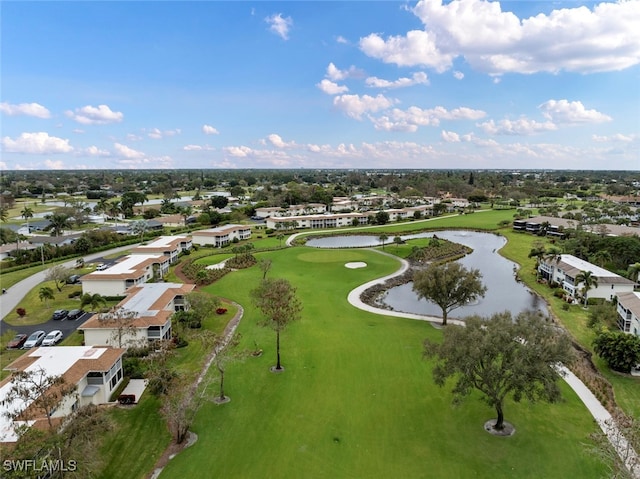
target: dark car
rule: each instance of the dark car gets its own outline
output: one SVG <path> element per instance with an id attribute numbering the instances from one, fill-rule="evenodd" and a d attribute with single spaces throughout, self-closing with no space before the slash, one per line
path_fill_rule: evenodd
<path id="1" fill-rule="evenodd" d="M 67 284 L 76 284 L 80 283 L 80 281 L 81 275 L 74 274 L 74 275 L 69 276 L 66 281 Z"/>
<path id="2" fill-rule="evenodd" d="M 73 309 L 69 311 L 67 315 L 67 319 L 72 320 L 78 319 L 80 317 L 85 313 L 85 311 L 81 309 Z"/>
<path id="3" fill-rule="evenodd" d="M 12 349 L 17 349 L 23 347 L 23 346 L 29 336 L 26 334 L 17 334 L 13 339 L 8 342 L 7 347 L 7 348 Z"/>
<path id="4" fill-rule="evenodd" d="M 61 320 L 66 318 L 68 314 L 68 310 L 55 310 L 52 316 L 52 319 L 55 320 Z"/>

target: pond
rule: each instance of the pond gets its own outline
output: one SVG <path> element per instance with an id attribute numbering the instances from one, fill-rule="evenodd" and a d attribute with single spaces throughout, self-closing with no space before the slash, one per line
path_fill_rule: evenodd
<path id="1" fill-rule="evenodd" d="M 547 310 L 544 302 L 524 285 L 515 280 L 516 264 L 499 255 L 498 250 L 507 242 L 504 237 L 489 233 L 462 231 L 439 231 L 401 236 L 403 240 L 436 236 L 444 239 L 471 247 L 474 252 L 458 261 L 468 269 L 475 268 L 482 272 L 482 280 L 487 288 L 486 296 L 471 304 L 452 310 L 450 317 L 463 317 L 476 314 L 486 316 L 508 310 L 515 314 L 525 310 L 539 310 L 546 314 Z M 419 298 L 412 290 L 413 282 L 388 289 L 381 302 L 395 311 L 440 316 L 442 310 L 432 302 Z M 380 246 L 377 236 L 362 236 L 338 236 L 314 239 L 307 242 L 308 246 L 329 248 L 348 247 Z"/>

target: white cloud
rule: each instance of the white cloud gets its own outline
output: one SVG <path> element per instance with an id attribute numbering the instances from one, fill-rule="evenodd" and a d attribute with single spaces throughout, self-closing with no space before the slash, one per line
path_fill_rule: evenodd
<path id="1" fill-rule="evenodd" d="M 72 132 L 78 134 L 84 134 L 85 132 L 84 130 L 76 128 L 77 129 L 73 129 Z"/>
<path id="2" fill-rule="evenodd" d="M 118 143 L 114 143 L 114 147 L 117 155 L 123 158 L 132 160 L 137 159 L 141 159 L 145 158 L 145 154 L 139 151 L 133 149 L 125 145 Z"/>
<path id="3" fill-rule="evenodd" d="M 169 137 L 181 134 L 181 130 L 180 129 L 170 130 L 161 131 L 161 130 L 157 128 L 153 128 L 148 131 L 147 135 L 149 138 L 156 139 L 161 139 L 165 137 Z"/>
<path id="4" fill-rule="evenodd" d="M 115 112 L 111 110 L 109 106 L 103 104 L 96 107 L 89 105 L 80 108 L 76 108 L 75 112 L 69 111 L 65 112 L 67 116 L 79 123 L 88 125 L 113 123 L 117 122 L 121 122 L 124 116 L 122 112 Z"/>
<path id="5" fill-rule="evenodd" d="M 47 169 L 58 170 L 60 170 L 65 169 L 64 162 L 61 160 L 52 160 L 48 159 L 44 161 L 44 163 Z"/>
<path id="6" fill-rule="evenodd" d="M 343 95 L 335 97 L 333 101 L 334 106 L 342 111 L 349 117 L 357 119 L 361 119 L 362 115 L 369 112 L 374 112 L 387 109 L 393 105 L 396 101 L 386 98 L 383 94 L 379 94 L 375 97 L 365 95 L 361 96 L 357 95 Z"/>
<path id="7" fill-rule="evenodd" d="M 492 135 L 530 135 L 543 132 L 557 130 L 557 126 L 552 121 L 539 122 L 525 118 L 520 118 L 516 120 L 503 119 L 496 123 L 492 120 L 477 125 L 486 133 Z"/>
<path id="8" fill-rule="evenodd" d="M 611 117 L 595 110 L 586 110 L 583 104 L 579 101 L 570 102 L 565 99 L 557 100 L 552 99 L 540 105 L 539 108 L 542 112 L 545 118 L 559 124 L 599 123 L 611 121 Z"/>
<path id="9" fill-rule="evenodd" d="M 637 135 L 631 135 L 615 134 L 610 136 L 605 136 L 593 135 L 592 138 L 594 142 L 603 143 L 607 143 L 611 142 L 616 143 L 618 142 L 625 143 L 633 142 L 637 137 Z"/>
<path id="10" fill-rule="evenodd" d="M 109 151 L 100 149 L 96 146 L 91 146 L 83 150 L 85 154 L 89 155 L 90 156 L 105 157 L 110 156 L 110 152 Z"/>
<path id="11" fill-rule="evenodd" d="M 10 104 L 6 102 L 2 102 L 0 105 L 0 111 L 5 114 L 12 116 L 22 115 L 35 117 L 45 119 L 47 119 L 51 117 L 50 111 L 43 106 L 37 103 L 32 103 Z"/>
<path id="12" fill-rule="evenodd" d="M 231 146 L 225 147 L 223 149 L 224 152 L 233 157 L 243 158 L 248 156 L 254 151 L 250 148 L 245 146 Z"/>
<path id="13" fill-rule="evenodd" d="M 439 126 L 441 120 L 477 120 L 485 117 L 486 113 L 481 110 L 476 110 L 466 107 L 461 107 L 450 110 L 448 110 L 440 105 L 430 109 L 424 109 L 413 106 L 405 110 L 398 109 L 394 109 L 386 115 L 379 118 L 372 118 L 375 129 L 387 131 L 397 131 L 416 132 L 419 126 Z"/>
<path id="14" fill-rule="evenodd" d="M 420 84 L 429 84 L 427 73 L 421 72 L 415 72 L 411 78 L 403 77 L 393 81 L 386 80 L 375 77 L 370 77 L 365 80 L 366 85 L 370 87 L 383 88 L 402 88 Z"/>
<path id="15" fill-rule="evenodd" d="M 336 37 L 336 42 L 339 43 L 344 44 L 348 44 L 348 40 L 344 37 L 340 35 Z"/>
<path id="16" fill-rule="evenodd" d="M 211 135 L 218 135 L 219 133 L 219 131 L 214 127 L 206 124 L 202 126 L 202 131 L 204 134 Z"/>
<path id="17" fill-rule="evenodd" d="M 208 145 L 200 145 L 188 144 L 190 145 L 185 145 L 183 148 L 184 151 L 212 151 L 215 149 L 214 148 Z"/>
<path id="18" fill-rule="evenodd" d="M 18 137 L 15 140 L 7 136 L 2 139 L 2 144 L 6 152 L 19 153 L 44 154 L 49 154 L 66 153 L 73 151 L 73 147 L 69 144 L 69 140 L 50 136 L 45 132 L 36 132 L 32 133 L 23 133 Z"/>
<path id="19" fill-rule="evenodd" d="M 462 80 L 464 77 L 464 73 L 463 73 L 459 71 L 454 71 L 453 74 L 454 78 L 456 78 L 458 80 Z"/>
<path id="20" fill-rule="evenodd" d="M 139 141 L 143 139 L 141 136 L 134 134 L 131 133 L 126 135 L 126 139 L 129 141 Z"/>
<path id="21" fill-rule="evenodd" d="M 334 95 L 347 92 L 349 90 L 346 86 L 335 83 L 327 79 L 324 79 L 316 85 L 319 89 L 325 93 L 330 95 Z"/>
<path id="22" fill-rule="evenodd" d="M 352 65 L 346 70 L 341 70 L 336 67 L 334 63 L 331 62 L 327 67 L 325 76 L 331 80 L 335 82 L 344 80 L 349 78 L 353 78 L 355 79 L 364 77 L 364 72 Z"/>
<path id="23" fill-rule="evenodd" d="M 283 18 L 281 13 L 277 13 L 265 18 L 265 22 L 269 23 L 269 30 L 279 36 L 284 40 L 288 40 L 289 36 L 289 31 L 292 25 L 293 25 L 293 21 L 291 17 Z"/>
<path id="24" fill-rule="evenodd" d="M 437 47 L 435 35 L 431 32 L 415 30 L 407 32 L 406 37 L 392 36 L 385 40 L 377 34 L 371 34 L 359 40 L 360 49 L 368 56 L 379 59 L 386 63 L 391 63 L 401 66 L 428 66 L 441 73 L 451 67 L 454 55 L 442 51 Z"/>
<path id="25" fill-rule="evenodd" d="M 267 141 L 272 145 L 278 148 L 291 148 L 296 146 L 296 145 L 295 141 L 287 142 L 284 141 L 279 135 L 275 134 L 271 134 L 267 136 Z M 266 142 L 262 143 L 266 145 Z"/>
<path id="26" fill-rule="evenodd" d="M 503 11 L 499 2 L 480 0 L 454 0 L 445 4 L 440 0 L 421 0 L 413 10 L 429 31 L 420 33 L 424 38 L 422 42 L 411 42 L 411 36 L 416 32 L 408 32 L 406 38 L 392 37 L 385 42 L 374 34 L 362 40 L 361 47 L 366 54 L 405 66 L 418 65 L 443 66 L 439 63 L 430 64 L 426 59 L 425 48 L 438 59 L 437 51 L 443 58 L 463 56 L 474 69 L 497 75 L 509 72 L 527 73 L 569 71 L 584 73 L 621 70 L 640 63 L 640 3 L 636 1 L 602 2 L 590 8 L 583 6 L 553 10 L 549 13 L 521 19 L 511 12 Z"/>
<path id="27" fill-rule="evenodd" d="M 446 142 L 461 142 L 460 137 L 457 133 L 443 130 L 441 134 L 442 139 Z"/>

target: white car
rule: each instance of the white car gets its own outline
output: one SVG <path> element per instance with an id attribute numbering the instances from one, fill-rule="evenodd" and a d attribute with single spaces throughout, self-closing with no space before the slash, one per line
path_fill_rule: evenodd
<path id="1" fill-rule="evenodd" d="M 48 333 L 42 342 L 42 346 L 53 346 L 59 342 L 63 337 L 63 333 L 59 330 L 55 330 Z"/>
<path id="2" fill-rule="evenodd" d="M 35 347 L 40 346 L 45 336 L 45 332 L 41 330 L 32 333 L 27 339 L 23 346 L 23 349 L 29 349 Z"/>
<path id="3" fill-rule="evenodd" d="M 102 271 L 106 270 L 109 266 L 106 264 L 100 263 L 102 264 L 97 265 L 96 270 L 98 271 Z"/>

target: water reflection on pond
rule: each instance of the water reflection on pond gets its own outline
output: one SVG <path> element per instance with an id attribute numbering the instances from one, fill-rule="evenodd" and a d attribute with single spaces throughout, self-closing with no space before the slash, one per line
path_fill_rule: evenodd
<path id="1" fill-rule="evenodd" d="M 452 311 L 450 317 L 462 317 L 475 314 L 486 316 L 507 310 L 515 314 L 530 309 L 547 312 L 545 303 L 534 294 L 525 286 L 515 280 L 516 265 L 498 254 L 498 250 L 506 243 L 505 238 L 496 234 L 464 231 L 440 231 L 401 236 L 404 240 L 409 239 L 431 237 L 435 234 L 441 238 L 468 246 L 474 251 L 458 261 L 467 268 L 478 268 L 482 273 L 482 280 L 487 288 L 487 294 L 476 303 L 463 306 Z M 383 299 L 384 304 L 397 311 L 440 316 L 442 310 L 434 303 L 419 298 L 412 290 L 413 283 L 410 283 L 389 289 Z M 338 236 L 309 240 L 306 245 L 325 248 L 346 247 L 379 246 L 380 242 L 377 236 L 366 236 Z"/>

